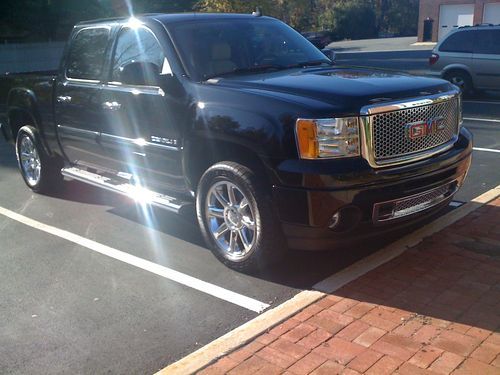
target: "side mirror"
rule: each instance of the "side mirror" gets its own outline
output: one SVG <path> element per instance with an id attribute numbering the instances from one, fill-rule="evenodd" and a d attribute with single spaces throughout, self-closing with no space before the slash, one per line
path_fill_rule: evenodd
<path id="1" fill-rule="evenodd" d="M 159 86 L 160 80 L 160 67 L 154 63 L 148 62 L 133 61 L 121 67 L 120 68 L 120 81 L 124 84 L 134 85 L 155 86 Z"/>
<path id="2" fill-rule="evenodd" d="M 332 62 L 335 61 L 336 56 L 335 52 L 331 49 L 323 49 L 322 52 L 325 56 L 329 58 Z"/>

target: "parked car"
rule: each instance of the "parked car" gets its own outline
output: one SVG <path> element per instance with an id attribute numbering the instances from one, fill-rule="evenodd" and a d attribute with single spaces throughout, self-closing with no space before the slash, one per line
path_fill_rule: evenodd
<path id="1" fill-rule="evenodd" d="M 434 49 L 430 59 L 431 71 L 461 88 L 465 93 L 469 93 L 475 90 L 500 90 L 500 26 L 484 25 L 470 27 L 461 27 L 449 33 Z"/>
<path id="2" fill-rule="evenodd" d="M 327 31 L 321 31 L 317 32 L 306 32 L 302 33 L 303 36 L 319 49 L 321 50 L 328 46 L 329 44 L 333 42 L 333 40 L 331 32 Z"/>
<path id="3" fill-rule="evenodd" d="M 47 192 L 63 183 L 63 176 L 131 197 L 141 203 L 153 205 L 177 213 L 194 206 L 201 231 L 209 247 L 222 262 L 239 270 L 252 270 L 279 259 L 287 248 L 315 250 L 331 249 L 343 241 L 359 240 L 423 221 L 447 205 L 464 181 L 471 162 L 472 136 L 462 125 L 460 91 L 446 81 L 354 67 L 337 67 L 296 31 L 274 18 L 242 15 L 198 14 L 156 15 L 84 22 L 75 26 L 58 71 L 9 75 L 3 83 L 9 88 L 6 115 L 0 126 L 7 140 L 15 144 L 21 174 L 27 186 L 36 192 Z"/>

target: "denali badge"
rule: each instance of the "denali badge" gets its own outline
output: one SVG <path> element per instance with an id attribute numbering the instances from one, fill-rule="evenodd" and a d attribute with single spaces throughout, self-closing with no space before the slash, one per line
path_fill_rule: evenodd
<path id="1" fill-rule="evenodd" d="M 408 138 L 412 139 L 416 139 L 440 132 L 440 131 L 444 130 L 446 125 L 444 121 L 444 117 L 440 116 L 435 118 L 430 119 L 427 121 L 417 122 L 406 125 L 407 133 Z"/>

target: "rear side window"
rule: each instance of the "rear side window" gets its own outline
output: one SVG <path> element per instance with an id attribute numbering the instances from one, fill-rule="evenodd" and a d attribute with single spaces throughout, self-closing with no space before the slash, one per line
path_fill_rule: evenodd
<path id="1" fill-rule="evenodd" d="M 119 35 L 117 41 L 113 60 L 112 75 L 112 81 L 120 82 L 120 69 L 128 64 L 132 62 L 142 62 L 153 63 L 161 70 L 164 60 L 164 55 L 158 41 L 151 31 L 144 28 L 130 29 L 132 28 L 125 28 Z"/>
<path id="2" fill-rule="evenodd" d="M 109 32 L 108 28 L 90 28 L 81 30 L 75 37 L 71 43 L 67 61 L 66 76 L 73 79 L 98 80 L 100 79 L 103 67 Z"/>
<path id="3" fill-rule="evenodd" d="M 481 54 L 500 54 L 500 30 L 480 30 L 478 32 L 474 46 L 474 53 Z"/>
<path id="4" fill-rule="evenodd" d="M 474 39 L 475 32 L 469 31 L 460 31 L 462 32 L 457 32 L 449 36 L 442 44 L 439 49 L 440 51 L 445 52 L 470 53 L 473 51 Z"/>

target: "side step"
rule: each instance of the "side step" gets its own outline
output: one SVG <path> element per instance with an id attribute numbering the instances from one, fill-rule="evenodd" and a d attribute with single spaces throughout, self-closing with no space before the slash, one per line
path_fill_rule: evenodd
<path id="1" fill-rule="evenodd" d="M 192 204 L 189 202 L 184 202 L 178 199 L 162 194 L 128 183 L 126 179 L 118 177 L 116 179 L 73 167 L 68 167 L 61 170 L 62 175 L 71 179 L 77 180 L 110 191 L 127 196 L 140 203 L 144 203 L 148 204 L 177 213 L 179 213 L 183 207 Z"/>

